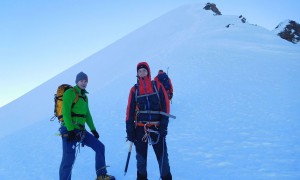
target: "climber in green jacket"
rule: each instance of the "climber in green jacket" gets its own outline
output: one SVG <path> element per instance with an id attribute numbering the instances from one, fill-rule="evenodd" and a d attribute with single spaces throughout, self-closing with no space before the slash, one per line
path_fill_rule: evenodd
<path id="1" fill-rule="evenodd" d="M 62 107 L 64 121 L 63 125 L 67 128 L 68 131 L 71 131 L 75 129 L 80 129 L 85 126 L 85 122 L 93 133 L 96 129 L 94 125 L 92 117 L 89 110 L 88 103 L 87 91 L 85 89 L 81 89 L 77 84 L 74 88 L 76 90 L 69 89 L 64 93 L 63 98 L 63 109 Z M 78 101 L 73 106 L 73 102 L 76 97 L 76 92 L 78 95 Z"/>
<path id="2" fill-rule="evenodd" d="M 99 135 L 95 127 L 91 114 L 89 110 L 88 102 L 87 91 L 85 90 L 88 83 L 88 77 L 85 73 L 81 72 L 76 76 L 76 86 L 67 90 L 63 95 L 62 113 L 64 121 L 62 123 L 60 130 L 63 146 L 63 154 L 59 172 L 60 180 L 71 180 L 72 169 L 76 156 L 75 156 L 78 143 L 87 146 L 91 148 L 95 151 L 96 155 L 96 159 L 95 164 L 96 170 L 97 180 L 112 180 L 116 179 L 112 176 L 107 174 L 105 158 L 105 147 L 103 143 L 99 139 Z M 91 131 L 90 134 L 85 128 L 86 123 Z M 74 104 L 76 97 L 78 100 Z"/>

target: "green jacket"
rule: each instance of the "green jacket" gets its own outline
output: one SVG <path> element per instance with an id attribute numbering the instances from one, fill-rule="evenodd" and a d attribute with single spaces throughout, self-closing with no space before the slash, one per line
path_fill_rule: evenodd
<path id="1" fill-rule="evenodd" d="M 76 97 L 76 95 L 73 89 L 72 88 L 67 90 L 63 95 L 63 99 L 62 112 L 64 121 L 63 124 L 67 129 L 69 131 L 76 129 L 80 129 L 79 125 L 84 126 L 86 122 L 90 129 L 91 130 L 95 130 L 95 128 L 92 117 L 89 110 L 88 102 L 88 98 L 86 95 L 87 91 L 86 90 L 82 90 L 77 86 L 73 87 L 78 93 L 79 97 L 77 102 L 72 109 L 72 105 Z M 72 118 L 72 113 L 83 115 L 86 117 L 79 117 L 73 116 Z"/>

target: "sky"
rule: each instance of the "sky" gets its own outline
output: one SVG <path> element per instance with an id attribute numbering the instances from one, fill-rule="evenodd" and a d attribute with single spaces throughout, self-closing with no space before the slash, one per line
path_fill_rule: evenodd
<path id="1" fill-rule="evenodd" d="M 74 80 L 75 73 L 82 69 L 88 70 L 89 80 L 88 88 L 89 108 L 101 140 L 105 144 L 106 160 L 109 174 L 114 175 L 119 180 L 132 180 L 136 178 L 136 152 L 133 148 L 127 174 L 124 177 L 124 170 L 129 144 L 126 140 L 125 122 L 129 91 L 136 81 L 136 66 L 142 56 L 147 59 L 152 77 L 161 69 L 169 68 L 169 73 L 174 89 L 174 94 L 171 105 L 171 114 L 176 116 L 176 119 L 170 119 L 166 141 L 168 146 L 168 156 L 174 180 L 274 180 L 300 180 L 300 111 L 300 70 L 299 66 L 300 46 L 281 39 L 263 28 L 243 23 L 236 17 L 213 16 L 211 11 L 206 11 L 197 6 L 185 6 L 161 17 L 73 67 L 30 92 L 12 103 L 0 108 L 0 114 L 3 124 L 0 128 L 0 180 L 14 180 L 22 178 L 22 180 L 57 180 L 59 167 L 62 156 L 62 146 L 60 137 L 56 135 L 60 126 L 56 119 L 52 122 L 48 120 L 53 116 L 53 91 L 61 80 L 69 82 Z M 86 146 L 80 148 L 72 173 L 72 180 L 88 180 L 95 179 L 94 152 Z M 159 170 L 153 150 L 149 145 L 147 167 L 149 180 L 159 179 Z M 121 68 L 109 73 L 117 65 Z M 223 26 L 230 23 L 235 24 L 227 28 Z"/>
<path id="2" fill-rule="evenodd" d="M 3 85 L 0 91 L 0 107 L 8 103 L 21 96 L 77 63 L 104 48 L 138 28 L 156 18 L 173 9 L 185 4 L 204 3 L 208 1 L 190 0 L 167 0 L 161 1 L 157 0 L 141 1 L 134 0 L 120 1 L 96 0 L 83 1 L 81 0 L 53 0 L 49 1 L 45 0 L 16 0 L 12 1 L 0 1 L 0 21 L 1 25 L 0 32 L 0 56 L 2 76 L 1 84 Z M 291 19 L 300 22 L 300 15 L 297 9 L 300 5 L 300 1 L 296 0 L 276 0 L 271 3 L 267 0 L 246 0 L 242 1 L 236 0 L 217 0 L 209 2 L 215 2 L 223 15 L 242 15 L 247 18 L 248 22 L 262 26 L 269 30 L 273 29 L 282 21 L 286 19 Z"/>

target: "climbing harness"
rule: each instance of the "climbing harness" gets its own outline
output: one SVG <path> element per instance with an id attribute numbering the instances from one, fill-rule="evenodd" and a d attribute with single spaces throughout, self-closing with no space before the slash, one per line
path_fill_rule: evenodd
<path id="1" fill-rule="evenodd" d="M 142 139 L 143 142 L 148 142 L 149 145 L 154 145 L 158 143 L 159 141 L 160 135 L 159 131 L 157 131 L 149 128 L 154 125 L 156 129 L 158 129 L 157 127 L 159 124 L 159 122 L 148 122 L 144 124 L 144 130 L 145 134 Z M 153 141 L 151 137 L 151 133 L 153 133 L 157 135 L 156 141 Z"/>

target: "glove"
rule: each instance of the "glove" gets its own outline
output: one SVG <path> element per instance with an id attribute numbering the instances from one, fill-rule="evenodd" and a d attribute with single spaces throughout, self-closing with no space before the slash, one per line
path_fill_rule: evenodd
<path id="1" fill-rule="evenodd" d="M 127 132 L 127 140 L 133 142 L 136 140 L 135 134 L 134 130 L 133 132 Z"/>
<path id="2" fill-rule="evenodd" d="M 166 137 L 167 133 L 167 129 L 169 121 L 168 119 L 162 119 L 160 123 L 159 129 L 160 137 L 162 138 Z"/>
<path id="3" fill-rule="evenodd" d="M 130 122 L 126 123 L 126 130 L 127 136 L 127 140 L 132 142 L 136 141 L 135 131 L 134 124 Z"/>
<path id="4" fill-rule="evenodd" d="M 68 131 L 67 141 L 74 141 L 76 138 L 76 134 L 74 130 L 70 131 Z"/>
<path id="5" fill-rule="evenodd" d="M 99 135 L 97 131 L 95 130 L 93 130 L 91 131 L 95 138 L 98 139 L 99 139 L 100 136 Z"/>
<path id="6" fill-rule="evenodd" d="M 166 138 L 167 133 L 167 129 L 165 128 L 160 128 L 159 133 L 160 133 L 160 137 L 164 138 L 165 136 Z"/>

